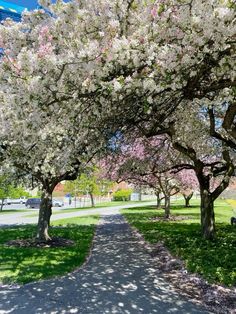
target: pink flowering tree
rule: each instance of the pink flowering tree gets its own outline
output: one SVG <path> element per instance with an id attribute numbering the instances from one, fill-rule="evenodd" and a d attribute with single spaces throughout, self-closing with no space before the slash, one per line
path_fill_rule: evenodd
<path id="1" fill-rule="evenodd" d="M 180 191 L 183 196 L 185 200 L 185 207 L 190 207 L 190 201 L 193 195 L 194 191 L 200 190 L 199 189 L 199 184 L 196 175 L 193 170 L 188 170 L 184 169 L 176 174 L 177 177 L 179 182 L 180 182 Z"/>
<path id="2" fill-rule="evenodd" d="M 115 181 L 126 181 L 135 185 L 149 187 L 153 190 L 157 198 L 157 208 L 160 208 L 161 200 L 164 199 L 165 218 L 169 218 L 170 214 L 170 197 L 174 195 L 180 191 L 180 181 L 177 176 L 169 171 L 168 170 L 178 158 L 168 143 L 166 138 L 162 136 L 148 140 L 144 138 L 134 138 L 123 145 L 118 153 L 112 154 L 102 161 L 103 165 L 102 166 L 106 171 L 106 175 L 111 179 Z"/>

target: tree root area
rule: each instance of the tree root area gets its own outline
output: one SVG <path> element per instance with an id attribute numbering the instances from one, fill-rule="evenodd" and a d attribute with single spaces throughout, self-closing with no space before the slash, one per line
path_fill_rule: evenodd
<path id="1" fill-rule="evenodd" d="M 50 240 L 46 241 L 39 241 L 35 239 L 19 239 L 8 241 L 8 242 L 4 244 L 9 247 L 15 247 L 28 248 L 26 247 L 33 248 L 48 248 L 65 247 L 69 247 L 75 245 L 75 242 L 71 240 L 59 237 L 55 237 Z"/>
<path id="2" fill-rule="evenodd" d="M 164 216 L 159 216 L 153 217 L 148 220 L 152 221 L 179 221 L 192 219 L 192 217 L 188 216 L 178 215 L 180 216 L 171 216 L 170 214 L 169 218 L 163 217 Z"/>

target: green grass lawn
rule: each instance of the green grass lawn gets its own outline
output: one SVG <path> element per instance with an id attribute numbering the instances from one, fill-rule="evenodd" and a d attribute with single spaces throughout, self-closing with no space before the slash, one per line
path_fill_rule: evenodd
<path id="1" fill-rule="evenodd" d="M 31 238 L 35 236 L 36 229 L 36 225 L 29 225 L 14 227 L 0 229 L 0 283 L 18 283 L 22 284 L 59 275 L 62 275 L 73 270 L 77 267 L 84 263 L 89 251 L 99 216 L 90 216 L 88 217 L 71 218 L 53 222 L 54 226 L 58 225 L 71 224 L 61 228 L 52 228 L 50 234 L 53 236 L 61 237 L 73 240 L 76 244 L 72 247 L 58 248 L 30 248 L 8 247 L 3 244 L 10 240 L 17 239 Z"/>
<path id="2" fill-rule="evenodd" d="M 64 209 L 62 206 L 62 208 L 58 210 L 53 209 L 52 211 L 53 215 L 56 215 L 64 213 L 79 212 L 85 210 L 95 209 L 100 208 L 120 206 L 124 205 L 124 206 L 128 205 L 137 204 L 141 204 L 147 202 L 151 202 L 149 201 L 129 201 L 125 202 L 119 201 L 111 201 L 113 202 L 108 202 L 100 203 L 94 207 L 88 207 L 76 208 Z M 29 218 L 30 217 L 34 217 L 38 216 L 38 212 L 34 212 L 33 214 L 26 215 L 25 217 Z"/>
<path id="3" fill-rule="evenodd" d="M 69 224 L 69 225 L 73 224 L 72 225 L 76 224 L 77 225 L 96 225 L 98 221 L 99 217 L 99 215 L 90 215 L 88 216 L 77 217 L 69 218 L 59 219 L 52 222 L 51 223 L 52 226 L 56 226 L 65 225 Z"/>
<path id="4" fill-rule="evenodd" d="M 121 211 L 130 223 L 135 227 L 143 234 L 145 239 L 151 243 L 154 244 L 162 240 L 172 253 L 172 254 L 181 258 L 185 263 L 188 270 L 192 272 L 196 272 L 200 274 L 211 283 L 220 283 L 229 286 L 236 286 L 236 227 L 229 224 L 230 218 L 233 214 L 232 208 L 229 203 L 223 200 L 217 200 L 215 204 L 216 223 L 217 231 L 217 238 L 212 242 L 202 239 L 201 237 L 199 220 L 200 216 L 199 201 L 195 200 L 191 202 L 192 207 L 188 208 L 183 208 L 183 201 L 178 201 L 174 202 L 171 208 L 171 215 L 177 215 L 188 216 L 192 219 L 177 221 L 152 221 L 151 218 L 163 215 L 163 211 L 155 209 L 151 207 L 142 207 L 134 209 L 126 209 Z"/>

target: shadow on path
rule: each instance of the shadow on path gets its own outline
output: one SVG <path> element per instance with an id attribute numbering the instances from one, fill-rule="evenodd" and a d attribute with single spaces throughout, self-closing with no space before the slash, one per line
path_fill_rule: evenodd
<path id="1" fill-rule="evenodd" d="M 162 277 L 155 268 L 155 262 L 144 249 L 133 235 L 130 228 L 121 215 L 113 215 L 111 216 L 104 216 L 101 224 L 99 225 L 95 239 L 91 257 L 88 263 L 81 269 L 65 276 L 36 283 L 32 283 L 21 287 L 15 288 L 4 287 L 0 288 L 0 313 L 15 313 L 19 314 L 26 313 L 78 313 L 87 314 L 122 313 L 133 314 L 142 313 L 146 314 L 153 313 L 208 313 L 199 306 L 185 299 L 180 297 Z"/>

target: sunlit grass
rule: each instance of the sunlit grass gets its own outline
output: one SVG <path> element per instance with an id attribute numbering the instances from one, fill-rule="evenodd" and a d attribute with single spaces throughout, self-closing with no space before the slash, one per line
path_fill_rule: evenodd
<path id="1" fill-rule="evenodd" d="M 91 215 L 87 216 L 77 217 L 69 218 L 65 218 L 53 221 L 51 224 L 53 225 L 51 226 L 65 225 L 69 224 L 83 225 L 96 225 L 99 218 L 99 215 Z"/>
<path id="2" fill-rule="evenodd" d="M 71 224 L 67 226 L 59 228 L 52 228 L 50 232 L 51 236 L 61 237 L 72 240 L 76 243 L 73 247 L 45 248 L 30 248 L 8 247 L 4 245 L 7 241 L 15 239 L 23 239 L 35 237 L 36 231 L 36 225 L 29 225 L 14 227 L 0 229 L 0 248 L 1 252 L 0 257 L 0 282 L 5 283 L 25 283 L 64 274 L 73 270 L 84 262 L 89 251 L 99 216 L 92 216 L 90 217 L 73 218 L 55 222 L 54 221 L 53 225 Z"/>
<path id="3" fill-rule="evenodd" d="M 173 203 L 171 209 L 172 215 L 188 216 L 191 219 L 176 221 L 153 221 L 153 217 L 163 216 L 163 211 L 148 207 L 141 207 L 138 209 L 130 209 L 122 210 L 128 221 L 140 231 L 144 236 L 146 240 L 153 244 L 159 241 L 163 241 L 173 254 L 184 260 L 188 270 L 192 272 L 196 272 L 200 274 L 210 282 L 220 283 L 230 286 L 236 286 L 236 226 L 230 226 L 230 218 L 233 214 L 232 208 L 226 201 L 222 200 L 216 201 L 215 207 L 217 234 L 217 238 L 212 242 L 202 239 L 200 227 L 200 214 L 199 201 L 195 199 L 192 203 L 192 207 L 188 208 L 183 208 L 183 201 L 177 201 Z"/>

